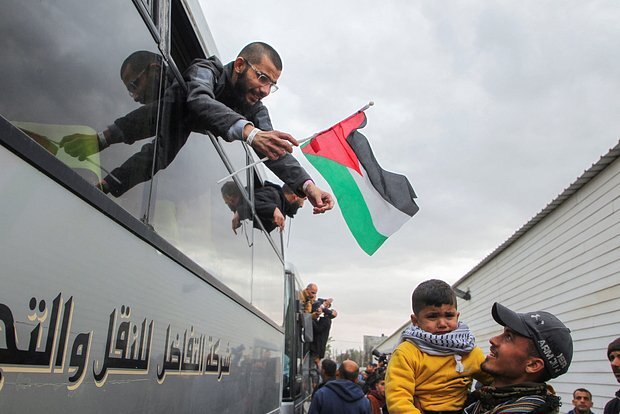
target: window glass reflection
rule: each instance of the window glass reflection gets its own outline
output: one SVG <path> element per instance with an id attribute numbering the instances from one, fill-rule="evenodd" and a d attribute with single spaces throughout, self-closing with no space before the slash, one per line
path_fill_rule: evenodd
<path id="1" fill-rule="evenodd" d="M 94 186 L 113 169 L 138 150 L 142 144 L 127 145 L 101 152 L 97 133 L 106 130 L 115 120 L 141 107 L 141 102 L 130 97 L 121 72 L 121 65 L 129 55 L 138 50 L 157 52 L 156 45 L 136 9 L 125 1 L 117 0 L 86 4 L 78 0 L 65 0 L 34 2 L 8 0 L 3 3 L 3 11 L 0 15 L 0 47 L 3 52 L 3 63 L 0 67 L 0 114 L 19 128 L 28 136 Z M 144 188 L 136 188 L 134 192 L 116 201 L 138 217 L 142 215 Z M 71 154 L 64 149 L 68 140 L 73 137 L 75 151 Z M 147 119 L 156 119 L 157 108 L 157 104 L 151 106 Z M 144 82 L 149 74 L 144 72 L 136 82 Z M 159 84 L 153 94 L 159 95 Z"/>
<path id="2" fill-rule="evenodd" d="M 232 220 L 233 214 L 222 196 L 221 185 L 216 181 L 229 174 L 209 137 L 201 134 L 192 133 L 174 161 L 166 169 L 160 170 L 156 176 L 153 199 L 152 219 L 150 223 L 154 229 L 185 254 L 248 301 L 251 301 L 251 260 L 253 239 L 251 217 L 241 223 L 239 228 L 233 229 Z M 236 167 L 245 165 L 246 153 L 242 145 L 238 143 L 224 143 L 228 157 Z M 247 174 L 238 174 L 242 186 L 247 186 Z"/>
<path id="3" fill-rule="evenodd" d="M 283 324 L 284 298 L 284 274 L 283 265 L 273 249 L 265 233 L 255 229 L 253 273 L 252 276 L 252 304 L 261 310 L 268 316 L 279 324 Z M 274 237 L 280 238 L 278 231 L 274 230 Z"/>
<path id="4" fill-rule="evenodd" d="M 254 230 L 250 205 L 246 205 L 247 214 L 235 223 L 233 214 L 222 196 L 222 186 L 216 181 L 228 174 L 220 155 L 207 135 L 190 133 L 185 121 L 183 85 L 175 82 L 147 27 L 132 3 L 124 0 L 85 3 L 80 0 L 45 0 L 38 2 L 5 0 L 0 15 L 0 49 L 3 53 L 3 62 L 0 66 L 0 114 L 19 128 L 31 139 L 92 185 L 97 185 L 117 203 L 136 217 L 150 223 L 155 230 L 188 256 L 235 291 L 281 323 L 283 279 L 282 263 L 264 234 Z M 223 143 L 227 157 L 235 170 L 247 164 L 247 152 L 241 143 Z M 238 187 L 248 187 L 249 172 L 238 175 Z M 254 238 L 258 239 L 256 251 L 252 252 Z"/>

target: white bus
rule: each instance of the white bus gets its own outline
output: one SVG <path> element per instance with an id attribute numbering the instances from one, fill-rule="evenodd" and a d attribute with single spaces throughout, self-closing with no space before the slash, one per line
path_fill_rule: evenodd
<path id="1" fill-rule="evenodd" d="M 266 233 L 257 219 L 249 220 L 234 234 L 231 227 L 231 212 L 223 201 L 217 180 L 252 161 L 252 154 L 243 143 L 227 143 L 209 134 L 191 133 L 161 169 L 154 166 L 168 153 L 162 130 L 183 127 L 183 120 L 172 117 L 170 108 L 183 103 L 167 100 L 166 91 L 172 84 L 185 87 L 180 75 L 193 59 L 217 53 L 198 3 L 188 0 L 5 0 L 0 15 L 0 170 L 0 413 L 26 412 L 111 413 L 171 412 L 247 413 L 300 412 L 309 394 L 308 359 L 304 351 L 297 294 L 301 284 L 292 271 L 285 271 L 283 244 L 278 232 Z M 68 155 L 60 141 L 75 134 L 93 136 L 134 111 L 146 112 L 143 122 L 130 125 L 151 135 L 131 144 L 115 145 L 81 159 Z M 158 76 L 157 98 L 146 106 L 134 101 L 119 76 L 124 60 L 138 50 L 159 56 L 153 68 Z M 115 169 L 139 155 L 141 170 L 128 172 L 135 185 L 115 195 L 105 193 L 97 185 L 106 176 L 116 180 Z M 235 185 L 250 204 L 259 173 L 250 170 L 235 177 Z M 151 152 L 142 151 L 145 145 L 153 147 Z"/>

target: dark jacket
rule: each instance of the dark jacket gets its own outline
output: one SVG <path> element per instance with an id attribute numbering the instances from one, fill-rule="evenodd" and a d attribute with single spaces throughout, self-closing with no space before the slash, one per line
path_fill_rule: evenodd
<path id="1" fill-rule="evenodd" d="M 368 393 L 367 397 L 371 405 L 372 414 L 382 414 L 383 409 L 386 405 L 385 396 L 380 394 L 377 390 L 372 390 Z"/>
<path id="2" fill-rule="evenodd" d="M 369 402 L 358 385 L 351 381 L 339 379 L 330 382 L 314 393 L 310 407 L 309 414 L 371 414 L 371 410 Z"/>
<path id="3" fill-rule="evenodd" d="M 287 200 L 281 187 L 266 180 L 264 186 L 255 188 L 254 191 L 254 201 L 256 216 L 261 220 L 266 232 L 270 233 L 277 227 L 273 220 L 273 215 L 275 208 L 279 209 L 284 216 L 293 217 L 296 211 L 292 204 Z M 243 199 L 244 208 L 239 208 L 237 211 L 241 220 L 243 220 L 251 218 L 251 208 L 247 205 Z M 254 227 L 260 229 L 260 226 L 257 221 L 254 221 Z"/>
<path id="4" fill-rule="evenodd" d="M 604 414 L 619 414 L 620 412 L 620 390 L 615 394 L 615 398 L 609 401 L 605 406 L 604 410 Z"/>
<path id="5" fill-rule="evenodd" d="M 112 194 L 118 196 L 141 182 L 149 180 L 155 172 L 168 166 L 186 142 L 191 131 L 202 133 L 208 131 L 229 141 L 228 129 L 239 120 L 245 119 L 253 123 L 259 129 L 268 131 L 273 129 L 267 108 L 259 101 L 251 106 L 243 105 L 236 100 L 231 79 L 233 67 L 232 62 L 225 66 L 214 56 L 207 59 L 196 59 L 183 75 L 188 90 L 175 81 L 165 90 L 163 99 L 146 105 L 117 120 L 110 128 L 113 135 L 109 143 L 124 142 L 130 144 L 138 140 L 155 136 L 157 115 L 160 110 L 161 124 L 160 135 L 156 143 L 147 144 L 137 153 L 124 162 L 122 166 L 112 171 L 111 175 L 119 179 L 120 183 L 108 176 L 104 177 Z M 281 180 L 292 188 L 300 197 L 304 195 L 301 188 L 304 182 L 311 178 L 292 155 L 288 153 L 274 161 L 268 160 L 264 164 Z M 152 169 L 153 153 L 158 154 Z M 260 158 L 265 156 L 257 152 Z"/>
<path id="6" fill-rule="evenodd" d="M 314 391 L 315 392 L 322 388 L 328 383 L 337 379 L 334 377 L 329 377 L 325 379 L 324 378 L 322 382 L 318 384 L 318 385 Z"/>

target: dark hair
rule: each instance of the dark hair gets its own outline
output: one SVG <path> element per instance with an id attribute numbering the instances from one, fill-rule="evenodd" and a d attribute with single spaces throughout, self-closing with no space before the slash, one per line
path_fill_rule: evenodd
<path id="1" fill-rule="evenodd" d="M 450 285 L 441 280 L 434 279 L 430 279 L 419 284 L 412 293 L 412 307 L 414 314 L 418 314 L 424 307 L 431 306 L 435 306 L 439 307 L 443 305 L 450 305 L 457 306 L 456 296 Z"/>
<path id="2" fill-rule="evenodd" d="M 591 392 L 584 388 L 579 388 L 574 391 L 573 392 L 573 400 L 576 396 L 575 394 L 578 392 L 583 392 L 588 394 L 590 400 L 592 401 L 592 396 Z"/>
<path id="3" fill-rule="evenodd" d="M 354 371 L 347 371 L 345 368 L 343 363 L 342 362 L 338 368 L 338 371 L 340 375 L 341 379 L 345 379 L 350 381 L 355 382 L 357 378 L 359 373 L 359 368 Z"/>
<path id="4" fill-rule="evenodd" d="M 229 196 L 241 196 L 240 191 L 237 186 L 233 181 L 227 181 L 222 185 L 221 190 L 222 196 L 228 195 Z"/>
<path id="5" fill-rule="evenodd" d="M 289 185 L 285 184 L 283 184 L 282 187 L 282 191 L 286 194 L 296 194 Z"/>
<path id="6" fill-rule="evenodd" d="M 373 388 L 376 388 L 376 385 L 380 382 L 385 380 L 385 371 L 381 372 L 377 375 L 374 383 Z"/>
<path id="7" fill-rule="evenodd" d="M 151 52 L 142 50 L 134 52 L 127 57 L 123 62 L 120 69 L 120 74 L 122 78 L 123 73 L 128 65 L 131 65 L 134 71 L 140 71 L 146 68 L 149 64 L 154 63 L 160 64 L 162 60 L 161 55 Z"/>
<path id="8" fill-rule="evenodd" d="M 244 59 L 253 64 L 258 64 L 262 59 L 265 55 L 274 65 L 278 71 L 282 71 L 282 62 L 280 57 L 276 50 L 268 44 L 261 42 L 254 42 L 247 45 L 243 48 L 239 54 L 239 56 L 244 58 Z"/>
<path id="9" fill-rule="evenodd" d="M 336 362 L 330 359 L 324 359 L 321 363 L 321 367 L 323 371 L 324 371 L 326 376 L 333 377 L 337 374 L 336 373 L 337 366 Z"/>

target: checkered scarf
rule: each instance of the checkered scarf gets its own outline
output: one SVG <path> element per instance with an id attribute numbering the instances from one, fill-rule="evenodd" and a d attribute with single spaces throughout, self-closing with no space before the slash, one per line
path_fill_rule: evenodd
<path id="1" fill-rule="evenodd" d="M 433 334 L 423 330 L 417 326 L 412 324 L 411 326 L 404 330 L 401 336 L 401 341 L 407 341 L 412 343 L 423 352 L 432 355 L 444 356 L 449 355 L 454 355 L 456 362 L 456 368 L 457 372 L 463 372 L 464 368 L 461 361 L 462 355 L 471 352 L 475 345 L 475 338 L 467 325 L 463 322 L 459 322 L 457 327 L 454 331 L 439 335 Z"/>
<path id="2" fill-rule="evenodd" d="M 479 401 L 464 409 L 465 414 L 485 414 L 508 413 L 526 413 L 537 414 L 558 413 L 560 404 L 559 398 L 554 393 L 552 389 L 543 383 L 524 383 L 520 384 L 502 387 L 485 386 L 473 393 L 479 398 Z"/>

